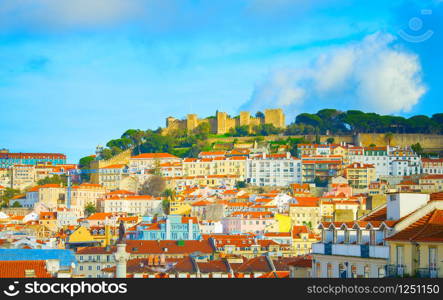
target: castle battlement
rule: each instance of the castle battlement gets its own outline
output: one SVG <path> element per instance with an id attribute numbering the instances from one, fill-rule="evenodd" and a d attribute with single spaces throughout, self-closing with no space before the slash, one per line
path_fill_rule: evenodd
<path id="1" fill-rule="evenodd" d="M 285 116 L 282 109 L 266 109 L 264 112 L 264 117 L 253 117 L 250 112 L 244 111 L 240 112 L 239 116 L 232 118 L 225 112 L 221 112 L 217 111 L 215 117 L 210 117 L 200 120 L 196 114 L 188 114 L 185 119 L 178 119 L 171 117 L 166 118 L 166 127 L 164 130 L 165 134 L 175 130 L 191 131 L 201 124 L 205 123 L 209 124 L 210 132 L 214 134 L 226 134 L 232 129 L 242 126 L 248 126 L 251 131 L 253 127 L 263 124 L 271 124 L 278 128 L 286 128 Z"/>

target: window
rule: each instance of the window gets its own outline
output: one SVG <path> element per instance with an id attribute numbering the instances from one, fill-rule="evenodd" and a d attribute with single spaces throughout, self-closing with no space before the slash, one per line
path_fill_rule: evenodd
<path id="1" fill-rule="evenodd" d="M 403 246 L 397 246 L 396 249 L 396 264 L 399 265 L 403 265 L 404 261 L 403 254 Z"/>
<path id="2" fill-rule="evenodd" d="M 436 269 L 437 267 L 437 248 L 433 247 L 430 247 L 429 250 L 429 268 L 432 269 Z"/>

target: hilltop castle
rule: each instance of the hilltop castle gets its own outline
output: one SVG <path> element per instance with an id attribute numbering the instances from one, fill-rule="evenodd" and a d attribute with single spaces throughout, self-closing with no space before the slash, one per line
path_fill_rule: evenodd
<path id="1" fill-rule="evenodd" d="M 250 112 L 241 111 L 239 116 L 232 118 L 225 112 L 217 112 L 215 117 L 210 117 L 203 119 L 199 119 L 196 114 L 188 114 L 185 120 L 180 120 L 173 117 L 168 117 L 166 120 L 166 127 L 164 132 L 167 133 L 173 130 L 182 130 L 191 131 L 201 124 L 204 123 L 208 123 L 210 128 L 210 132 L 214 134 L 223 134 L 227 133 L 232 129 L 241 126 L 247 126 L 251 129 L 255 126 L 263 124 L 271 124 L 278 128 L 285 128 L 285 116 L 282 109 L 266 109 L 264 112 L 264 117 L 252 117 Z"/>

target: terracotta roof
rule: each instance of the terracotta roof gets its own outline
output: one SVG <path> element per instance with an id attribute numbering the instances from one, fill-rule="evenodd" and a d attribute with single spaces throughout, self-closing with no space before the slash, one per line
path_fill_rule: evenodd
<path id="1" fill-rule="evenodd" d="M 185 240 L 181 246 L 178 241 L 170 240 L 162 240 L 158 241 L 150 240 L 126 240 L 126 250 L 128 253 L 139 254 L 183 254 L 188 255 L 197 252 L 208 254 L 215 252 L 208 240 Z M 77 254 L 106 254 L 115 252 L 115 247 L 108 249 L 104 247 L 86 247 L 78 249 Z"/>
<path id="2" fill-rule="evenodd" d="M 430 175 L 426 175 L 421 178 L 422 179 L 443 179 L 443 174 L 434 174 Z"/>
<path id="3" fill-rule="evenodd" d="M 433 212 L 429 213 L 418 220 L 406 228 L 386 239 L 387 240 L 399 240 L 421 242 L 443 242 L 443 210 L 434 210 Z"/>
<path id="4" fill-rule="evenodd" d="M 216 273 L 214 272 L 221 273 L 229 273 L 229 269 L 227 264 L 222 260 L 214 260 L 210 261 L 202 262 L 197 262 L 198 267 L 201 273 Z"/>
<path id="5" fill-rule="evenodd" d="M 310 256 L 303 256 L 297 258 L 293 261 L 288 263 L 288 265 L 296 267 L 307 268 L 312 268 L 312 257 Z"/>
<path id="6" fill-rule="evenodd" d="M 385 207 L 370 213 L 365 217 L 360 220 L 362 221 L 385 221 L 387 218 L 387 208 L 385 205 Z"/>
<path id="7" fill-rule="evenodd" d="M 93 214 L 86 219 L 88 220 L 105 220 L 107 218 L 112 216 L 112 213 L 95 213 Z"/>
<path id="8" fill-rule="evenodd" d="M 253 258 L 249 259 L 245 259 L 242 264 L 231 264 L 231 266 L 236 273 L 243 273 L 264 272 L 271 272 L 273 271 L 270 266 L 265 256 L 260 256 Z"/>
<path id="9" fill-rule="evenodd" d="M 317 197 L 297 197 L 296 195 L 295 200 L 299 203 L 294 204 L 290 204 L 291 207 L 315 207 L 319 206 L 319 198 Z"/>
<path id="10" fill-rule="evenodd" d="M 32 277 L 39 278 L 49 278 L 53 277 L 46 269 L 46 262 L 43 260 L 37 260 L 29 261 L 0 261 L 0 278 L 25 278 L 27 272 L 34 273 Z"/>
<path id="11" fill-rule="evenodd" d="M 260 278 L 289 278 L 290 272 L 288 271 L 273 271 L 268 273 L 267 273 L 259 277 Z"/>
<path id="12" fill-rule="evenodd" d="M 125 167 L 127 165 L 123 164 L 115 164 L 111 165 L 101 168 L 102 169 L 121 169 Z"/>

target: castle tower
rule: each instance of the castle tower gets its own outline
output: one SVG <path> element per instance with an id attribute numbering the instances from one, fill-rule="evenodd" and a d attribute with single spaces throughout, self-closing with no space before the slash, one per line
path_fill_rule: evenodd
<path id="1" fill-rule="evenodd" d="M 227 131 L 226 122 L 227 124 L 227 113 L 223 112 L 217 112 L 216 116 L 217 126 L 217 134 L 225 134 Z"/>
<path id="2" fill-rule="evenodd" d="M 195 129 L 198 125 L 198 118 L 196 114 L 188 114 L 187 117 L 186 121 L 186 125 L 187 131 L 191 131 Z"/>
<path id="3" fill-rule="evenodd" d="M 265 124 L 271 124 L 275 126 L 277 128 L 285 128 L 286 126 L 285 117 L 284 113 L 282 109 L 266 109 L 264 113 L 265 115 Z"/>
<path id="4" fill-rule="evenodd" d="M 245 111 L 241 112 L 240 113 L 240 126 L 250 126 L 251 120 L 250 113 Z"/>
<path id="5" fill-rule="evenodd" d="M 166 119 L 166 128 L 168 128 L 168 129 L 172 127 L 176 123 L 177 119 L 171 116 L 167 118 Z"/>

